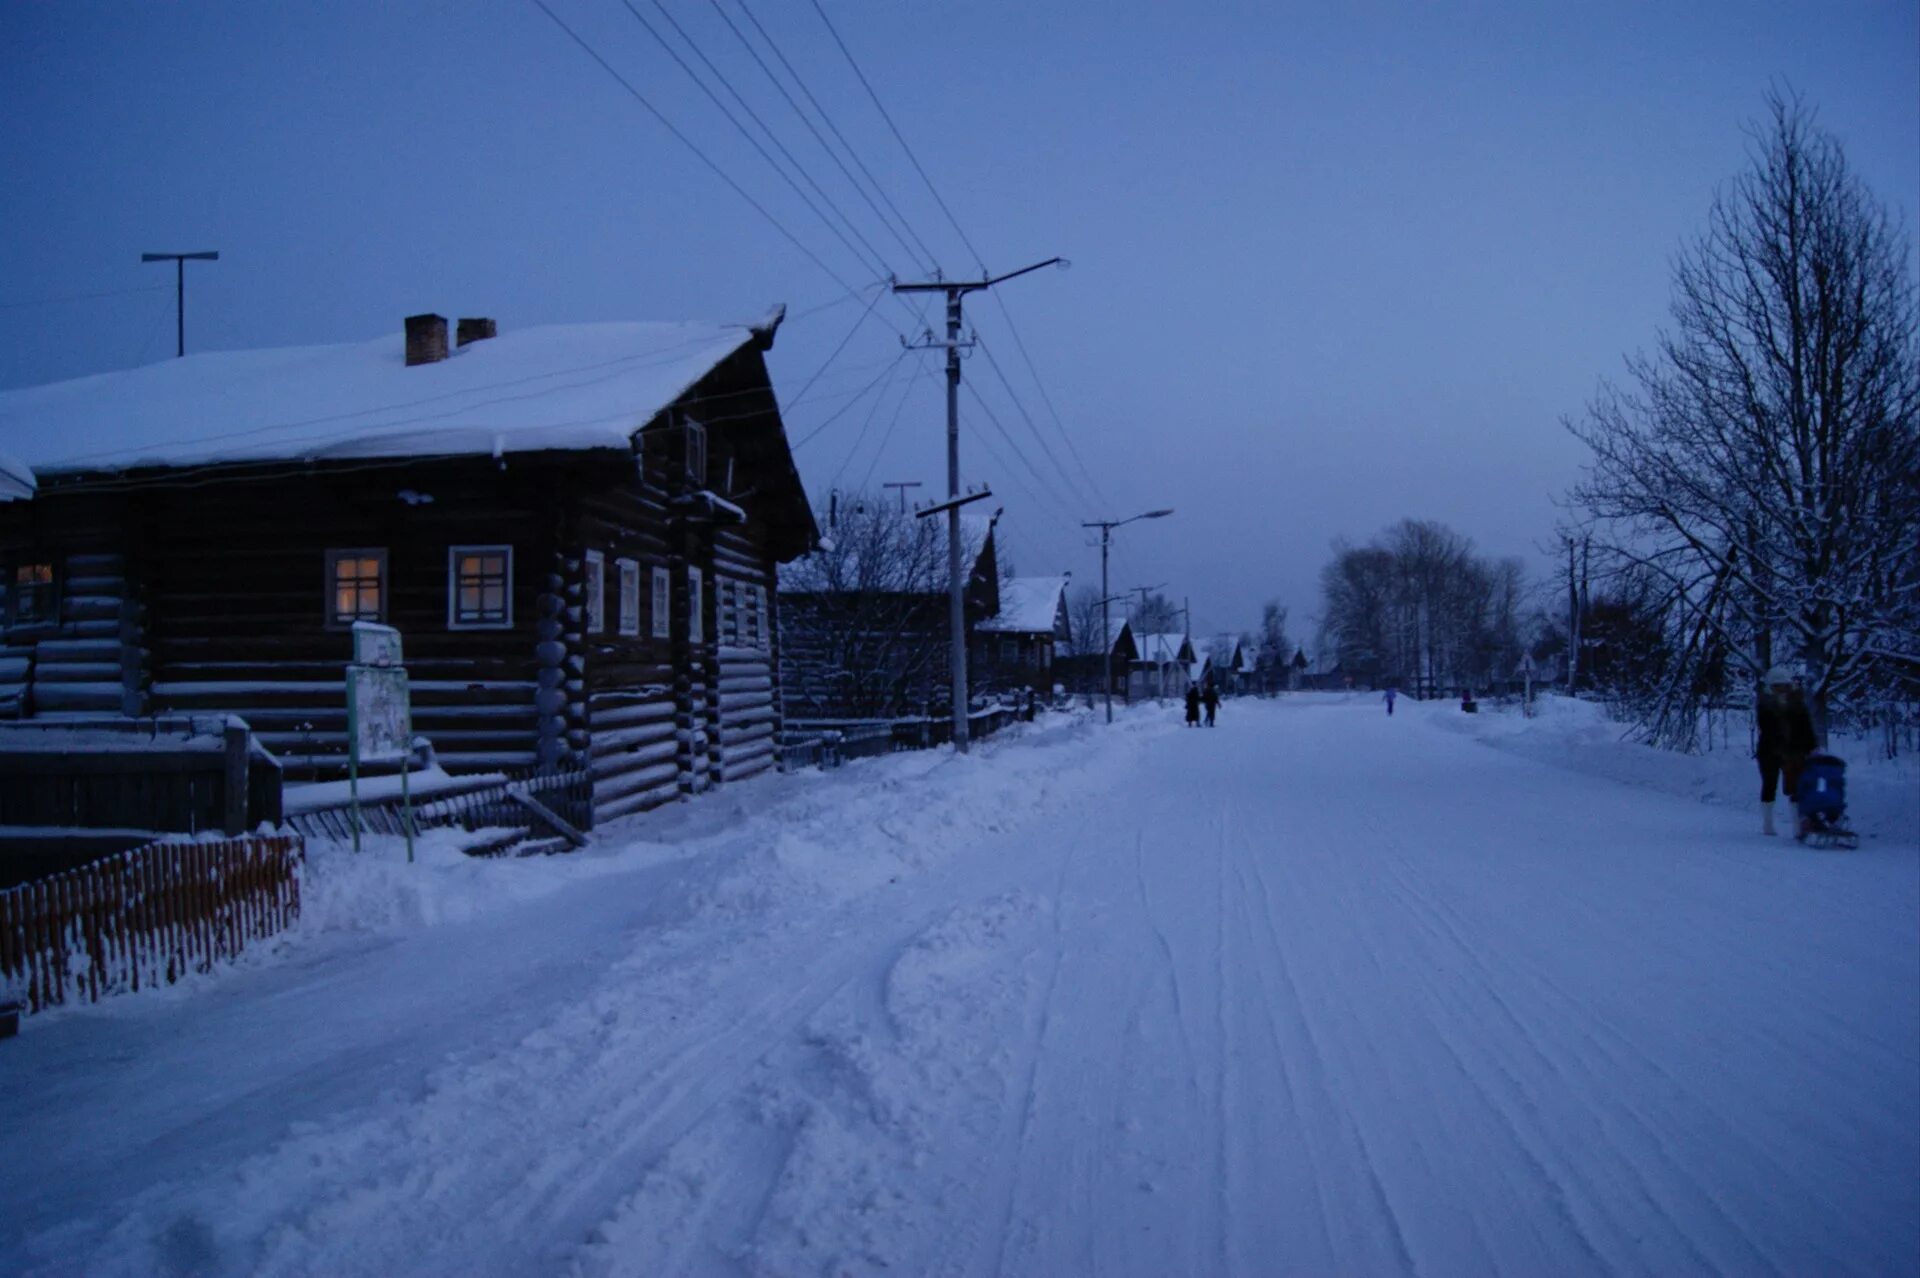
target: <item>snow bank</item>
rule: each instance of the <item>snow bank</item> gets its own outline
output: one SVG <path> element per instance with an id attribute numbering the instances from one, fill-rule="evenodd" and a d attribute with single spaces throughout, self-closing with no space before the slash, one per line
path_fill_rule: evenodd
<path id="1" fill-rule="evenodd" d="M 1453 701 L 1399 702 L 1402 712 L 1431 715 L 1442 724 L 1495 747 L 1563 767 L 1702 802 L 1755 809 L 1759 801 L 1759 776 L 1741 727 L 1728 747 L 1692 756 L 1631 741 L 1628 726 L 1610 719 L 1600 703 L 1555 695 L 1536 695 L 1535 716 L 1523 716 L 1519 706 L 1482 701 L 1477 715 L 1464 715 Z M 1831 751 L 1847 761 L 1848 820 L 1868 844 L 1920 849 L 1920 755 L 1887 760 L 1875 742 L 1836 737 Z"/>

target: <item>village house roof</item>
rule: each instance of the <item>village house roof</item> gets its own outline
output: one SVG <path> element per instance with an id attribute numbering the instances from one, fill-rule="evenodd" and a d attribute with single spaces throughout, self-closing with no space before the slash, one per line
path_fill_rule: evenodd
<path id="1" fill-rule="evenodd" d="M 535 327 L 470 342 L 437 361 L 408 367 L 401 332 L 360 343 L 197 354 L 121 371 L 0 394 L 0 443 L 41 476 L 246 462 L 448 456 L 629 448 L 633 434 L 744 346 L 768 343 L 776 316 L 766 326 L 628 322 Z"/>
<path id="2" fill-rule="evenodd" d="M 1067 576 L 1009 578 L 1000 582 L 1000 612 L 994 617 L 984 620 L 977 628 L 983 631 L 1006 633 L 1049 634 L 1054 632 L 1065 592 L 1070 580 Z"/>
<path id="3" fill-rule="evenodd" d="M 1181 632 L 1134 634 L 1139 661 L 1159 664 L 1175 664 L 1187 661 L 1186 651 L 1187 637 Z"/>

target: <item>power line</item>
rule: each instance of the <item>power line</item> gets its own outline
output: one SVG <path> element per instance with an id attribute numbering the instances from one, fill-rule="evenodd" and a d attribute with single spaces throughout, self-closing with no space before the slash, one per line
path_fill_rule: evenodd
<path id="1" fill-rule="evenodd" d="M 879 182 L 798 72 L 751 10 L 746 0 L 736 0 L 744 14 L 783 66 L 826 125 L 873 187 L 875 192 L 892 212 L 920 250 L 924 260 L 938 270 L 938 260 Z"/>
<path id="2" fill-rule="evenodd" d="M 837 152 L 814 124 L 811 118 L 795 99 L 746 35 L 728 14 L 719 0 L 709 0 L 713 8 L 827 155 L 910 260 L 914 257 L 914 251 L 900 232 L 850 170 Z"/>
<path id="3" fill-rule="evenodd" d="M 883 387 L 876 397 L 851 447 L 829 482 L 829 489 L 837 485 L 839 480 L 859 450 L 882 406 L 893 376 L 899 365 L 897 361 L 887 369 L 888 386 Z M 913 384 L 910 378 L 902 397 L 903 403 Z"/>
<path id="4" fill-rule="evenodd" d="M 827 28 L 872 101 L 929 191 L 984 275 L 988 274 L 983 259 L 963 230 L 883 104 L 874 89 L 822 7 L 818 0 L 809 1 Z"/>
<path id="5" fill-rule="evenodd" d="M 765 122 L 659 0 L 653 0 L 654 6 L 700 61 L 781 154 L 809 185 L 872 258 L 862 263 L 883 279 L 892 274 L 883 257 L 852 223 L 779 139 Z M 766 161 L 857 259 L 862 253 L 801 189 L 679 54 L 640 13 L 630 0 L 621 0 L 623 6 L 649 33 Z"/>
<path id="6" fill-rule="evenodd" d="M 833 414 L 817 425 L 805 436 L 791 445 L 790 452 L 797 452 L 815 438 L 890 374 L 906 356 L 907 352 L 904 348 L 894 359 L 888 362 L 887 367 L 848 402 Z"/>
<path id="7" fill-rule="evenodd" d="M 796 394 L 791 402 L 797 404 L 805 399 L 806 394 L 844 350 L 875 308 L 885 286 L 877 283 L 871 287 L 875 290 L 866 308 L 827 359 Z"/>
<path id="8" fill-rule="evenodd" d="M 677 127 L 586 41 L 561 19 L 544 0 L 529 0 L 550 18 L 557 26 L 614 79 L 673 136 L 684 145 L 733 191 L 743 199 L 811 262 L 849 294 L 858 295 L 858 291 L 801 241 Z"/>
<path id="9" fill-rule="evenodd" d="M 1094 505 L 1061 463 L 1030 414 L 1013 389 L 990 346 L 976 334 L 975 339 L 979 347 L 987 356 L 989 365 L 993 370 L 1050 462 L 1076 500 L 1089 509 L 1094 509 Z"/>
<path id="10" fill-rule="evenodd" d="M 902 415 L 905 405 L 911 397 L 914 389 L 927 372 L 925 365 L 921 364 L 916 369 L 914 376 L 909 381 L 880 440 L 860 485 L 862 491 L 866 490 Z M 903 488 L 902 499 L 904 504 L 905 494 Z"/>
<path id="11" fill-rule="evenodd" d="M 1009 308 L 997 291 L 993 296 L 1001 310 L 1017 348 L 1054 423 L 1080 470 L 1103 508 L 1111 508 L 1110 503 L 1081 456 L 1047 390 L 1029 353 Z"/>
<path id="12" fill-rule="evenodd" d="M 156 292 L 167 291 L 165 285 L 74 294 L 27 300 L 0 302 L 0 310 L 19 309 L 78 301 L 129 296 Z"/>
<path id="13" fill-rule="evenodd" d="M 997 416 L 981 397 L 970 381 L 966 386 L 979 408 L 1042 491 L 1046 493 L 1048 498 L 1062 507 L 1069 508 L 1075 504 L 1072 500 L 1064 497 L 1029 459 Z"/>

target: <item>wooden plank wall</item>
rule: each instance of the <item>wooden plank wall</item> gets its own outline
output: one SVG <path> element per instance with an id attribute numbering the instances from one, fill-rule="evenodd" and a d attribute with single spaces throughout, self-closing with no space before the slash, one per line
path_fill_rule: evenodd
<path id="1" fill-rule="evenodd" d="M 351 632 L 326 625 L 326 550 L 377 547 L 388 552 L 388 621 L 403 632 L 416 731 L 432 739 L 442 765 L 455 772 L 532 766 L 536 761 L 538 667 L 531 626 L 549 584 L 556 499 L 551 469 L 517 461 L 505 468 L 479 459 L 346 474 L 318 474 L 184 491 L 156 490 L 141 505 L 135 573 L 143 583 L 152 652 L 151 708 L 163 712 L 240 713 L 286 764 L 289 778 L 330 778 L 345 774 L 345 667 L 351 656 Z M 448 625 L 448 552 L 451 545 L 505 543 L 515 546 L 512 630 L 453 630 Z"/>
<path id="2" fill-rule="evenodd" d="M 753 528 L 733 526 L 720 529 L 714 538 L 713 569 L 716 620 L 715 649 L 716 678 L 711 704 L 716 733 L 714 760 L 720 779 L 730 781 L 755 775 L 777 764 L 779 712 L 774 614 L 775 571 L 772 556 Z"/>
<path id="3" fill-rule="evenodd" d="M 0 645 L 0 706 L 21 714 L 70 717 L 145 713 L 141 697 L 147 654 L 139 638 L 139 603 L 129 585 L 122 535 L 124 502 L 121 498 L 101 496 L 79 501 L 15 503 L 0 543 L 0 626 L 10 614 L 11 568 L 16 561 L 45 557 L 55 568 L 59 606 L 57 622 L 31 627 L 6 626 Z"/>
<path id="4" fill-rule="evenodd" d="M 593 783 L 595 822 L 643 811 L 675 798 L 680 792 L 680 745 L 678 739 L 674 640 L 655 638 L 651 583 L 655 567 L 667 567 L 677 580 L 675 595 L 684 600 L 684 561 L 669 547 L 669 516 L 662 458 L 650 457 L 645 465 L 633 467 L 634 482 L 615 485 L 580 486 L 576 491 L 576 559 L 592 548 L 604 555 L 605 587 L 604 629 L 584 634 L 587 753 Z M 619 634 L 620 593 L 617 561 L 636 560 L 639 571 L 639 635 Z M 675 633 L 685 633 L 682 618 Z"/>

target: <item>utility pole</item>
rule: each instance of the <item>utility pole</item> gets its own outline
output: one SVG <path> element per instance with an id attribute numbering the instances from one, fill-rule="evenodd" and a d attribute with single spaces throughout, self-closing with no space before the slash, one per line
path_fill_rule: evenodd
<path id="1" fill-rule="evenodd" d="M 184 356 L 184 261 L 189 260 L 216 261 L 219 256 L 217 250 L 187 253 L 142 253 L 142 263 L 171 260 L 176 262 L 177 357 Z"/>
<path id="2" fill-rule="evenodd" d="M 1148 586 L 1138 586 L 1130 588 L 1124 593 L 1130 594 L 1136 594 L 1140 595 L 1139 608 L 1139 614 L 1143 616 L 1148 598 L 1151 593 L 1162 588 L 1169 583 L 1163 582 Z"/>
<path id="3" fill-rule="evenodd" d="M 917 349 L 945 348 L 947 355 L 947 426 L 948 496 L 950 504 L 961 495 L 959 470 L 958 395 L 960 380 L 960 349 L 974 343 L 961 341 L 962 297 L 1050 265 L 1066 263 L 1058 256 L 1014 271 L 973 281 L 893 282 L 893 293 L 944 293 L 946 297 L 946 341 L 935 340 L 930 333 Z M 964 605 L 965 576 L 963 572 L 959 506 L 947 506 L 949 541 L 949 591 L 953 736 L 956 752 L 965 753 L 968 748 L 966 645 Z"/>
<path id="4" fill-rule="evenodd" d="M 917 488 L 923 486 L 921 481 L 896 481 L 883 483 L 884 488 L 900 490 L 900 509 L 903 514 L 906 509 L 907 488 Z"/>
<path id="5" fill-rule="evenodd" d="M 1083 523 L 1082 527 L 1099 528 L 1101 532 L 1101 563 L 1102 567 L 1101 610 L 1103 637 L 1103 670 L 1105 717 L 1108 724 L 1113 722 L 1111 663 L 1113 643 L 1108 607 L 1112 600 L 1108 580 L 1109 547 L 1112 529 L 1137 520 L 1162 518 L 1174 513 L 1171 508 L 1152 511 L 1120 520 L 1092 521 Z"/>

